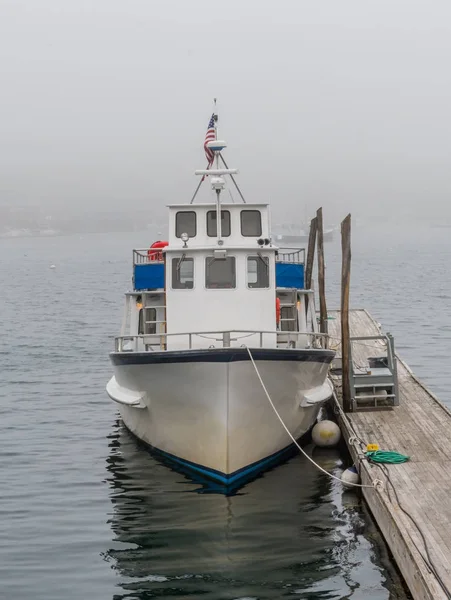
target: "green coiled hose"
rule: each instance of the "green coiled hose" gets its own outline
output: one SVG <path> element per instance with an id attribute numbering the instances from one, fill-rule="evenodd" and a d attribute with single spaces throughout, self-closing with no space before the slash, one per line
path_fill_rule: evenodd
<path id="1" fill-rule="evenodd" d="M 365 453 L 366 458 L 371 462 L 378 463 L 399 464 L 409 461 L 410 457 L 394 451 L 376 450 L 378 451 L 370 451 Z"/>

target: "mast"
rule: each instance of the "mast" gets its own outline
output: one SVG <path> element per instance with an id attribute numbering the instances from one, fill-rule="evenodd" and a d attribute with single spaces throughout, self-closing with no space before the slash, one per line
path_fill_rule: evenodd
<path id="1" fill-rule="evenodd" d="M 218 245 L 222 245 L 222 230 L 221 211 L 221 207 L 220 198 L 221 188 L 218 186 L 215 191 L 216 191 L 216 209 L 217 231 L 217 241 Z M 218 115 L 216 112 L 216 98 L 214 98 L 214 110 L 215 108 L 214 117 L 215 140 L 218 140 L 218 129 L 217 125 L 218 121 Z M 214 149 L 214 156 L 216 160 L 216 169 L 219 170 L 219 162 L 220 152 Z"/>
<path id="2" fill-rule="evenodd" d="M 195 173 L 202 176 L 190 203 L 192 204 L 202 183 L 206 176 L 210 176 L 211 185 L 216 194 L 216 211 L 217 233 L 217 242 L 219 246 L 223 245 L 222 234 L 222 226 L 221 193 L 225 186 L 224 175 L 229 175 L 239 194 L 243 202 L 246 203 L 242 193 L 236 182 L 234 175 L 238 172 L 235 168 L 230 170 L 222 155 L 222 151 L 226 146 L 226 142 L 218 139 L 218 115 L 216 111 L 216 105 L 217 99 L 214 97 L 214 111 L 212 116 L 214 131 L 214 139 L 205 142 L 205 148 L 210 150 L 213 154 L 213 158 L 205 170 L 196 170 Z M 210 120 L 209 130 L 211 133 L 211 122 Z M 221 168 L 220 161 L 224 167 L 226 168 Z M 215 167 L 211 168 L 215 163 Z"/>

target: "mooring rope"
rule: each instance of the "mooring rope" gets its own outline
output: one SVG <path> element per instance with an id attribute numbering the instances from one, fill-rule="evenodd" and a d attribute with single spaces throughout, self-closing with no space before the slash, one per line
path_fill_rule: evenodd
<path id="1" fill-rule="evenodd" d="M 247 346 L 247 350 L 251 361 L 264 392 L 272 408 L 283 427 L 293 442 L 302 454 L 316 467 L 322 472 L 332 479 L 336 480 L 343 484 L 343 481 L 338 477 L 330 473 L 324 469 L 313 460 L 303 449 L 291 433 L 277 410 L 262 379 L 251 352 Z M 346 482 L 346 485 L 361 488 L 376 488 L 381 485 L 384 486 L 382 480 L 374 479 L 371 485 L 348 482 Z"/>

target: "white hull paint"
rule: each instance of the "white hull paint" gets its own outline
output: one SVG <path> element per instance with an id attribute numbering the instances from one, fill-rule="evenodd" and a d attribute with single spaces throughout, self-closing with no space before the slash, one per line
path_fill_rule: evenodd
<path id="1" fill-rule="evenodd" d="M 239 470 L 265 459 L 289 446 L 291 441 L 269 403 L 250 360 L 226 362 L 171 362 L 151 364 L 115 364 L 114 376 L 107 387 L 108 393 L 119 405 L 122 418 L 128 429 L 144 442 L 162 451 L 178 458 L 228 476 Z M 283 420 L 295 438 L 299 438 L 315 424 L 321 405 L 331 396 L 331 386 L 327 379 L 328 361 L 256 360 L 257 367 L 272 399 Z"/>

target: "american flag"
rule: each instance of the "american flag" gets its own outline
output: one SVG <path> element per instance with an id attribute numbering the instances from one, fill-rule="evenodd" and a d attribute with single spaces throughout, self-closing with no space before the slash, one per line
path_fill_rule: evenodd
<path id="1" fill-rule="evenodd" d="M 209 166 L 212 164 L 214 158 L 214 154 L 211 149 L 207 147 L 207 143 L 216 139 L 215 124 L 215 117 L 214 112 L 209 122 L 204 143 L 204 147 L 205 153 Z"/>

